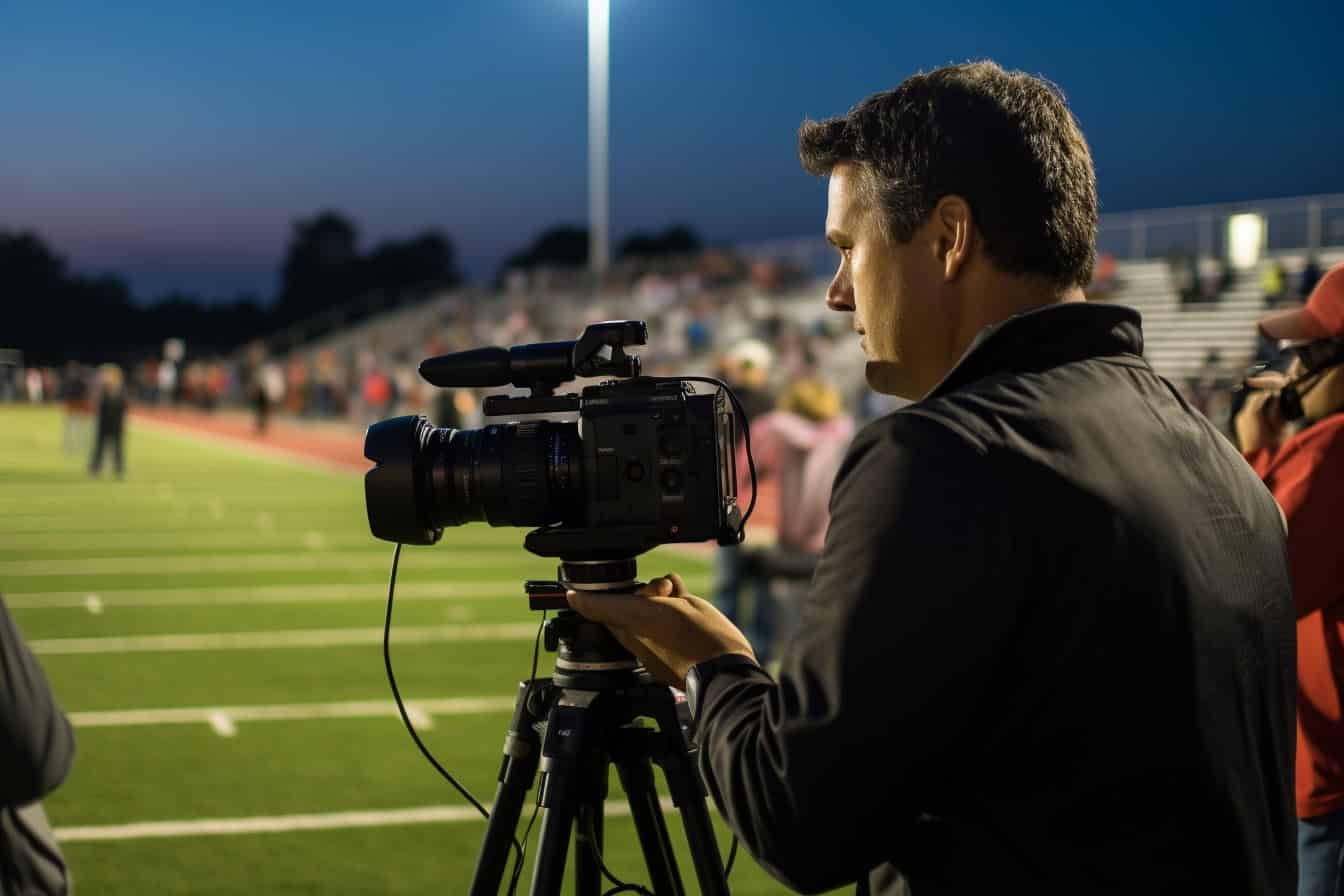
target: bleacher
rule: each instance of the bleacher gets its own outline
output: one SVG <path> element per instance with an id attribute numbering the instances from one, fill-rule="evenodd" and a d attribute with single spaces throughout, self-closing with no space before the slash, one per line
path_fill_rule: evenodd
<path id="1" fill-rule="evenodd" d="M 1183 305 L 1174 285 L 1168 263 L 1162 259 L 1117 262 L 1117 287 L 1100 300 L 1134 307 L 1144 316 L 1145 354 L 1158 372 L 1177 383 L 1195 375 L 1212 349 L 1216 349 L 1230 370 L 1239 370 L 1253 358 L 1257 342 L 1255 321 L 1266 312 L 1261 287 L 1261 267 L 1240 271 L 1234 284 L 1213 301 Z M 336 330 L 297 348 L 304 356 L 320 349 L 332 349 L 343 356 L 365 349 L 417 361 L 427 335 L 451 321 L 458 310 L 471 305 L 479 316 L 489 319 L 506 314 L 508 308 L 522 301 L 563 326 L 556 338 L 578 331 L 583 322 L 578 319 L 584 303 L 578 294 L 554 295 L 539 304 L 536 297 L 505 296 L 495 292 L 467 289 L 436 295 L 423 302 L 378 314 L 352 327 Z M 812 287 L 773 299 L 773 311 L 804 324 L 829 315 L 822 304 L 827 282 L 819 279 Z M 1274 254 L 1259 265 L 1278 259 L 1285 265 L 1289 284 L 1296 285 L 1306 254 L 1300 251 Z M 1344 261 L 1344 247 L 1320 251 L 1317 256 L 1324 270 Z M 606 304 L 620 306 L 620 300 Z"/>
<path id="2" fill-rule="evenodd" d="M 1106 301 L 1135 307 L 1143 315 L 1146 356 L 1157 372 L 1174 381 L 1181 381 L 1195 374 L 1212 348 L 1218 350 L 1224 363 L 1237 370 L 1253 357 L 1257 342 L 1255 321 L 1266 312 L 1260 283 L 1261 267 L 1239 272 L 1238 280 L 1214 302 L 1183 305 L 1173 284 L 1167 263 L 1163 260 L 1119 262 L 1117 269 L 1118 288 L 1106 296 Z M 1276 253 L 1272 258 L 1283 263 L 1288 272 L 1290 283 L 1295 284 L 1306 257 L 1300 253 Z M 1324 270 L 1344 261 L 1344 249 L 1322 251 L 1318 256 Z"/>

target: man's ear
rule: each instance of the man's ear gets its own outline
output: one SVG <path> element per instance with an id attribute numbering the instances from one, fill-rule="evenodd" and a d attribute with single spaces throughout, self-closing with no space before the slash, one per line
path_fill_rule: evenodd
<path id="1" fill-rule="evenodd" d="M 972 254 L 975 236 L 973 215 L 968 202 L 958 195 L 948 195 L 940 199 L 931 217 L 935 230 L 934 248 L 938 263 L 942 270 L 944 282 L 953 282 L 965 268 Z"/>

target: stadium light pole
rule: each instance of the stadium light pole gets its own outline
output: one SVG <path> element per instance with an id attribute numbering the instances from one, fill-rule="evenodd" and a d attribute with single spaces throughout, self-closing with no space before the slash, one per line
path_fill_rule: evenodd
<path id="1" fill-rule="evenodd" d="M 588 58 L 589 168 L 590 270 L 595 278 L 607 270 L 609 261 L 608 120 L 609 51 L 609 24 L 610 0 L 588 0 Z"/>

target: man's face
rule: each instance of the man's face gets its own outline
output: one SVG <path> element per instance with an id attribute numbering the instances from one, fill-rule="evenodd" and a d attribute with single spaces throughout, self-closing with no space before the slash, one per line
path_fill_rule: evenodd
<path id="1" fill-rule="evenodd" d="M 877 209 L 872 209 L 861 187 L 862 172 L 854 163 L 840 163 L 832 170 L 829 181 L 826 237 L 840 252 L 840 266 L 827 291 L 827 305 L 834 310 L 854 312 L 854 329 L 861 334 L 861 345 L 867 358 L 866 379 L 875 391 L 911 399 L 922 398 L 943 374 L 933 362 L 948 321 L 939 319 L 938 287 L 941 283 L 931 250 L 926 252 L 919 233 L 910 243 L 896 243 L 885 236 Z"/>

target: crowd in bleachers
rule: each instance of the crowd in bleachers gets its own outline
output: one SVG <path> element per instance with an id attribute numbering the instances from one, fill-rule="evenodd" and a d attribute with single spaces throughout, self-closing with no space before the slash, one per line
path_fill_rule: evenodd
<path id="1" fill-rule="evenodd" d="M 1172 286 L 1179 298 L 1181 307 L 1217 308 L 1229 291 L 1244 281 L 1257 285 L 1264 310 L 1296 306 L 1305 300 L 1322 276 L 1323 270 L 1320 258 L 1312 253 L 1291 266 L 1279 257 L 1268 258 L 1258 266 L 1258 270 L 1237 271 L 1227 259 L 1201 258 L 1186 251 L 1176 250 L 1166 256 Z M 1215 344 L 1208 346 L 1198 370 L 1176 382 L 1189 402 L 1230 435 L 1232 418 L 1238 406 L 1235 388 L 1251 365 L 1262 364 L 1268 368 L 1282 370 L 1287 364 L 1290 356 L 1283 352 L 1277 342 L 1259 333 L 1253 353 L 1230 355 Z"/>

